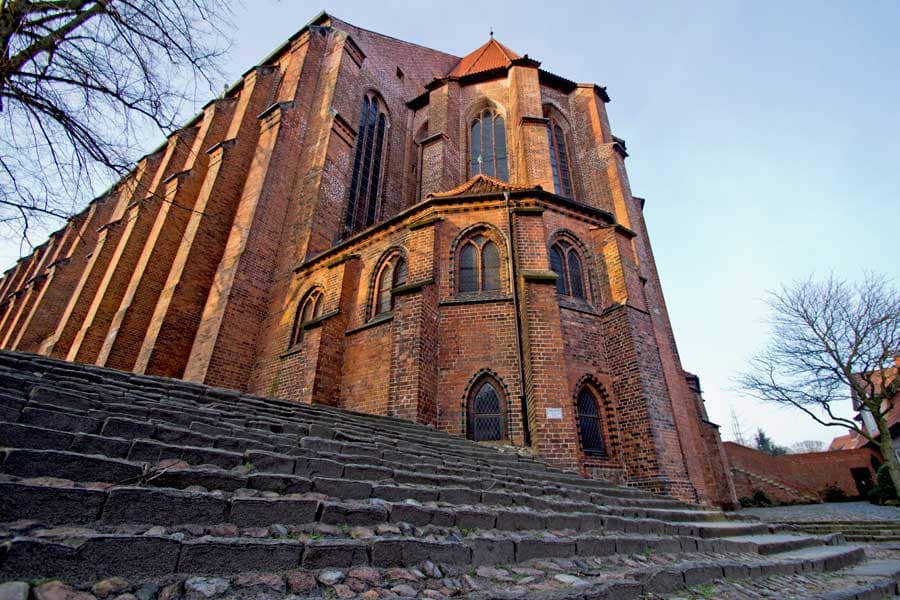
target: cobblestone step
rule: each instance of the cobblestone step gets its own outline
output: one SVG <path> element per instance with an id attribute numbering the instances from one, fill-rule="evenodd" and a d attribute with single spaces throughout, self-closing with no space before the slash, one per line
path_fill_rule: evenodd
<path id="1" fill-rule="evenodd" d="M 678 506 L 677 502 L 667 499 L 654 498 L 645 492 L 620 488 L 605 483 L 582 480 L 564 474 L 552 475 L 548 471 L 543 479 L 588 490 L 599 490 L 601 495 L 607 494 L 611 497 L 628 498 L 638 502 L 645 498 L 656 506 Z M 82 433 L 93 433 L 97 426 L 96 419 L 105 416 L 109 418 L 109 414 L 94 410 L 82 415 L 73 414 L 62 415 L 44 409 L 51 407 L 45 406 L 43 411 L 26 408 L 26 420 L 31 424 L 58 425 L 63 428 L 77 428 Z M 128 427 L 151 435 L 153 423 L 149 423 L 143 428 L 137 423 L 129 423 L 118 418 L 114 418 L 104 424 L 103 431 L 110 436 L 127 434 Z M 170 437 L 179 436 L 183 439 L 193 439 L 197 443 L 210 442 L 199 434 L 163 427 L 159 435 Z M 246 444 L 261 449 L 273 449 L 273 444 L 258 439 Z M 180 413 L 175 413 L 182 418 L 181 423 L 196 428 L 202 427 L 199 421 L 194 421 Z M 281 437 L 282 447 L 289 447 L 292 440 Z M 522 467 L 525 463 L 518 461 L 508 461 L 507 464 Z M 128 409 L 127 416 L 133 416 L 135 411 L 133 404 Z M 487 470 L 497 477 L 496 465 Z M 37 395 L 46 402 L 48 398 L 46 393 Z M 273 442 L 272 435 L 267 435 L 263 438 Z M 518 474 L 525 475 L 529 471 L 523 471 Z M 156 416 L 160 416 L 161 412 L 157 409 Z M 446 461 L 446 453 L 441 455 Z M 67 398 L 68 394 L 60 395 Z M 508 473 L 515 470 L 507 469 Z M 335 432 L 325 432 L 333 435 Z M 541 470 L 547 469 L 542 466 Z"/>
<path id="2" fill-rule="evenodd" d="M 284 592 L 291 577 L 312 579 L 316 595 L 353 597 L 326 573 L 336 570 L 350 581 L 350 569 L 370 569 L 373 580 L 407 572 L 417 581 L 414 593 L 424 593 L 429 571 L 446 574 L 435 586 L 468 597 L 501 598 L 513 588 L 518 597 L 633 598 L 727 578 L 750 581 L 775 575 L 796 576 L 809 570 L 837 570 L 862 559 L 861 549 L 841 544 L 840 535 L 769 534 L 769 525 L 603 481 L 589 480 L 538 462 L 518 449 L 485 447 L 412 423 L 263 398 L 188 383 L 0 352 L 0 580 L 60 577 L 83 587 L 112 574 L 138 581 L 162 578 L 186 586 L 185 577 L 225 577 L 223 585 L 239 587 L 237 572 L 259 571 Z M 508 581 L 494 575 L 522 570 Z M 373 586 L 355 582 L 358 593 Z M 615 574 L 603 570 L 606 565 L 617 565 Z"/>
<path id="3" fill-rule="evenodd" d="M 781 573 L 748 580 L 735 580 L 712 582 L 666 593 L 645 593 L 644 600 L 659 600 L 663 598 L 710 598 L 736 600 L 755 600 L 763 598 L 779 598 L 827 600 L 879 600 L 900 595 L 900 559 L 881 559 L 830 571 L 824 562 L 818 569 L 818 562 L 804 563 L 802 572 L 792 574 Z"/>
<path id="4" fill-rule="evenodd" d="M 223 446 L 237 450 L 245 449 L 234 444 L 235 438 L 213 438 L 191 430 L 131 419 L 105 413 L 89 417 L 42 409 L 37 410 L 27 408 L 22 412 L 27 416 L 28 424 L 20 422 L 6 427 L 5 444 L 37 448 L 50 448 L 97 449 L 108 455 L 125 456 L 126 441 L 141 436 L 153 436 L 158 442 L 154 448 L 152 439 L 142 442 L 137 457 L 135 446 L 129 447 L 128 457 L 151 461 L 162 456 L 176 456 L 177 443 L 194 445 L 183 450 L 182 457 L 192 462 L 209 461 L 220 466 L 228 466 L 232 463 L 240 464 L 242 457 L 237 453 L 229 454 Z M 610 487 L 592 495 L 573 490 L 565 484 L 555 482 L 541 492 L 557 494 L 607 503 L 627 502 L 636 506 L 683 508 L 683 504 L 676 501 L 644 496 L 644 492 Z M 339 458 L 347 445 L 355 458 L 370 456 L 386 456 L 387 452 L 373 451 L 363 455 L 363 451 L 344 443 L 341 448 L 324 446 L 321 439 L 308 436 L 301 439 L 301 449 L 321 458 Z M 445 472 L 466 474 L 470 476 L 490 477 L 493 482 L 506 481 L 509 488 L 518 486 L 521 491 L 536 493 L 536 488 L 527 484 L 527 480 L 498 474 L 494 471 L 481 471 L 443 467 Z M 263 452 L 273 449 L 273 445 L 250 441 L 246 445 Z M 398 466 L 393 461 L 370 458 L 368 464 L 374 466 Z M 285 441 L 281 448 L 294 454 L 301 453 Z M 439 467 L 432 465 L 419 469 L 432 474 Z M 155 457 L 150 453 L 155 450 L 160 451 Z M 97 416 L 104 417 L 101 423 Z M 329 454 L 329 450 L 340 454 Z"/>
<path id="5" fill-rule="evenodd" d="M 826 521 L 822 522 L 785 522 L 774 524 L 780 529 L 813 534 L 842 533 L 846 540 L 850 542 L 862 542 L 885 543 L 900 541 L 900 521 L 843 521 L 839 522 Z"/>
<path id="6" fill-rule="evenodd" d="M 0 579 L 39 579 L 51 576 L 78 582 L 87 582 L 115 573 L 125 577 L 157 577 L 173 573 L 225 574 L 246 571 L 286 571 L 300 567 L 309 570 L 366 566 L 382 568 L 411 567 L 428 561 L 458 567 L 506 564 L 552 558 L 597 557 L 655 551 L 678 552 L 678 547 L 656 545 L 672 541 L 648 537 L 582 536 L 568 538 L 522 537 L 506 539 L 475 537 L 459 541 L 376 537 L 369 540 L 309 540 L 203 537 L 192 539 L 175 539 L 171 536 L 112 534 L 98 533 L 83 529 L 71 529 L 54 535 L 53 531 L 38 532 L 41 537 L 16 537 L 6 543 Z M 767 573 L 791 574 L 807 571 L 831 571 L 855 564 L 864 556 L 861 547 L 816 547 L 780 554 L 777 560 L 758 560 L 749 562 L 716 561 L 692 568 L 691 575 L 666 573 L 649 577 L 646 583 L 648 589 L 689 585 L 722 578 L 746 578 Z"/>
<path id="7" fill-rule="evenodd" d="M 459 503 L 439 489 L 410 490 L 400 486 L 371 484 L 326 478 L 306 479 L 292 476 L 240 475 L 219 469 L 184 469 L 159 473 L 147 472 L 143 487 L 77 487 L 70 481 L 62 479 L 9 481 L 0 483 L 0 521 L 34 519 L 53 524 L 86 523 L 93 521 L 173 524 L 234 522 L 238 524 L 262 526 L 306 523 L 318 521 L 354 525 L 384 522 L 402 522 L 417 525 L 433 524 L 468 529 L 515 531 L 530 530 L 598 529 L 707 538 L 766 532 L 766 526 L 758 523 L 680 522 L 634 516 L 622 517 L 588 505 L 565 507 L 567 511 L 536 510 L 524 505 L 505 506 L 494 503 L 496 494 Z M 23 471 L 34 472 L 27 464 L 32 460 L 44 467 L 58 464 L 60 459 L 46 457 L 53 452 L 32 451 Z M 70 472 L 71 463 L 67 461 L 62 471 L 43 471 L 39 477 L 56 477 Z M 292 495 L 288 497 L 247 497 L 259 493 Z M 215 489 L 215 492 L 185 491 L 197 486 Z M 411 499 L 418 492 L 430 492 L 429 496 L 418 494 L 427 504 Z"/>

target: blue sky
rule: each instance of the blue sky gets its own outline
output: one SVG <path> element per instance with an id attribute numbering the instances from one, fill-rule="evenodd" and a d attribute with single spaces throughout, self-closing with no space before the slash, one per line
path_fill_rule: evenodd
<path id="1" fill-rule="evenodd" d="M 842 432 L 817 426 L 803 415 L 755 403 L 730 390 L 732 376 L 766 337 L 764 292 L 796 278 L 831 272 L 854 279 L 866 268 L 900 278 L 897 250 L 900 192 L 900 2 L 521 2 L 449 2 L 433 3 L 332 1 L 325 4 L 247 0 L 236 16 L 237 28 L 229 65 L 230 83 L 323 9 L 359 26 L 462 56 L 484 42 L 492 26 L 499 41 L 542 62 L 544 68 L 574 80 L 606 85 L 612 100 L 608 107 L 614 133 L 626 140 L 631 157 L 626 162 L 634 194 L 647 198 L 645 214 L 684 367 L 700 375 L 711 418 L 723 425 L 723 437 L 730 438 L 731 408 L 736 409 L 746 435 L 761 426 L 781 445 L 808 439 L 828 440 Z M 2 242 L 0 260 L 8 266 L 18 254 L 17 243 Z M 148 142 L 148 150 L 163 141 L 161 137 Z"/>

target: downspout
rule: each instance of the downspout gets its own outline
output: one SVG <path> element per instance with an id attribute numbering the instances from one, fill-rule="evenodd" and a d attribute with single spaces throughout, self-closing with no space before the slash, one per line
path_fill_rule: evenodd
<path id="1" fill-rule="evenodd" d="M 511 207 L 511 201 L 509 191 L 504 192 L 509 233 L 507 241 L 509 260 L 509 275 L 513 297 L 515 320 L 514 319 L 520 382 L 520 404 L 523 432 L 523 438 L 525 446 L 531 446 L 530 424 L 528 414 L 527 399 L 525 391 L 526 379 L 524 360 L 524 349 L 523 345 L 519 290 L 517 275 L 517 262 L 514 239 L 514 228 Z"/>

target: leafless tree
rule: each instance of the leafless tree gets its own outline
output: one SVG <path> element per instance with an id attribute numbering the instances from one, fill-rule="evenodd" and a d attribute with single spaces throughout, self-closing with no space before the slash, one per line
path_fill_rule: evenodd
<path id="1" fill-rule="evenodd" d="M 737 377 L 739 386 L 750 395 L 760 400 L 797 408 L 822 425 L 854 431 L 879 447 L 887 464 L 895 487 L 900 491 L 900 464 L 892 447 L 887 415 L 900 400 L 900 379 L 894 360 L 900 346 L 900 294 L 892 282 L 882 276 L 867 273 L 860 283 L 849 283 L 833 276 L 821 281 L 809 279 L 786 286 L 770 295 L 773 330 L 769 346 L 750 360 L 747 370 Z M 863 423 L 837 414 L 852 399 L 854 408 L 864 415 Z M 866 412 L 876 424 L 872 431 L 865 426 Z"/>
<path id="2" fill-rule="evenodd" d="M 172 132 L 201 93 L 205 96 L 222 80 L 218 64 L 225 48 L 225 33 L 231 21 L 230 0 L 0 0 L 0 221 L 7 235 L 13 234 L 28 242 L 29 227 L 42 220 L 67 218 L 96 192 L 96 188 L 113 182 L 131 170 L 140 153 L 147 150 L 145 139 Z"/>
<path id="3" fill-rule="evenodd" d="M 825 446 L 823 442 L 816 440 L 805 440 L 794 444 L 790 447 L 791 453 L 805 453 L 820 452 L 824 450 Z"/>

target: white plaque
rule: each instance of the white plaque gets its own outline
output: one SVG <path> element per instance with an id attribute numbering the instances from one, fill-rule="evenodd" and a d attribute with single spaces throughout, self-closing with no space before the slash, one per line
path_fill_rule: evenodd
<path id="1" fill-rule="evenodd" d="M 546 418 L 554 420 L 562 420 L 562 408 L 546 408 Z"/>

